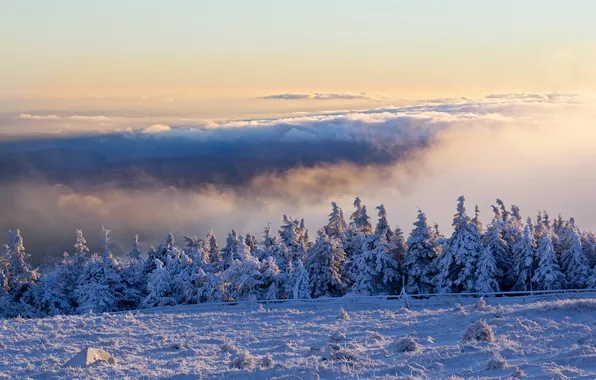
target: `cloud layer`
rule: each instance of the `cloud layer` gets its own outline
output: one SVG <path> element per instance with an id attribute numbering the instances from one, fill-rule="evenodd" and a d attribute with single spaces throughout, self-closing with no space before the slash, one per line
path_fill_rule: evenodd
<path id="1" fill-rule="evenodd" d="M 131 235 L 139 231 L 144 242 L 157 243 L 169 229 L 178 233 L 201 234 L 214 227 L 220 235 L 232 227 L 256 234 L 268 221 L 277 222 L 282 212 L 306 214 L 311 206 L 325 217 L 320 205 L 331 199 L 373 194 L 387 188 L 411 193 L 417 179 L 428 174 L 427 157 L 441 147 L 475 145 L 471 136 L 483 131 L 537 128 L 551 116 L 561 112 L 571 113 L 582 103 L 578 96 L 566 94 L 506 94 L 477 99 L 432 99 L 405 107 L 386 107 L 366 110 L 325 112 L 291 117 L 230 120 L 202 123 L 169 120 L 132 127 L 126 123 L 117 123 L 118 118 L 99 115 L 66 115 L 59 118 L 88 123 L 110 123 L 104 133 L 88 134 L 64 134 L 46 138 L 29 137 L 0 141 L 0 231 L 20 227 L 24 232 L 30 249 L 35 253 L 59 254 L 64 249 L 70 249 L 74 227 L 97 232 L 103 223 L 114 231 L 114 240 L 124 250 Z M 36 124 L 56 120 L 43 115 L 18 116 Z M 457 159 L 459 150 L 449 153 L 449 159 Z M 46 253 L 47 246 L 60 247 Z M 480 155 L 475 162 L 484 162 Z"/>

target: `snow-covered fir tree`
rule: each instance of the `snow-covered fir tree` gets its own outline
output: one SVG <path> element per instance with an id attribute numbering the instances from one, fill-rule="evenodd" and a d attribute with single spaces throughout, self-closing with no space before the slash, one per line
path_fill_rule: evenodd
<path id="1" fill-rule="evenodd" d="M 205 241 L 207 245 L 206 249 L 208 252 L 208 260 L 212 265 L 216 265 L 216 264 L 221 262 L 222 258 L 218 241 L 213 231 L 214 230 L 210 230 L 206 236 Z"/>
<path id="2" fill-rule="evenodd" d="M 370 218 L 367 214 L 367 210 L 365 205 L 363 205 L 359 197 L 356 197 L 354 203 L 353 203 L 355 210 L 351 216 L 350 221 L 351 219 L 350 228 L 356 232 L 360 232 L 366 235 L 372 234 L 372 226 L 370 222 Z"/>
<path id="3" fill-rule="evenodd" d="M 255 252 L 257 247 L 257 242 L 255 236 L 252 235 L 247 233 L 245 239 L 245 243 L 249 248 L 251 254 L 254 255 Z"/>
<path id="4" fill-rule="evenodd" d="M 230 287 L 230 294 L 232 298 L 238 301 L 249 300 L 253 297 L 258 298 L 262 291 L 263 279 L 262 281 L 261 266 L 259 260 L 250 254 L 249 249 L 244 243 L 242 235 L 240 234 L 238 250 L 239 259 L 234 259 L 229 268 L 223 273 L 223 277 Z"/>
<path id="5" fill-rule="evenodd" d="M 127 300 L 124 299 L 124 289 L 120 272 L 121 269 L 118 260 L 113 257 L 110 246 L 110 230 L 103 228 L 104 242 L 104 250 L 101 256 L 95 254 L 88 263 L 82 275 L 79 279 L 79 283 L 75 291 L 78 305 L 78 311 L 83 313 L 89 311 L 98 312 L 102 312 L 118 310 L 121 303 L 125 304 Z"/>
<path id="6" fill-rule="evenodd" d="M 73 269 L 71 259 L 66 252 L 62 259 L 53 270 L 46 273 L 41 277 L 35 292 L 36 304 L 38 310 L 41 316 L 55 316 L 61 314 L 68 314 L 72 313 L 74 306 L 72 302 L 72 297 L 69 293 L 74 291 L 74 286 L 67 281 L 71 281 L 69 272 Z"/>
<path id="7" fill-rule="evenodd" d="M 559 234 L 565 237 L 569 244 L 566 244 L 565 248 L 561 255 L 562 266 L 562 270 L 565 275 L 567 288 L 580 289 L 586 287 L 591 273 L 591 269 L 588 261 L 583 252 L 580 233 L 575 226 L 575 221 L 572 217 L 569 222 L 563 227 L 559 225 Z"/>
<path id="8" fill-rule="evenodd" d="M 499 285 L 498 288 L 507 288 L 509 285 L 506 276 L 511 270 L 512 266 L 509 259 L 510 255 L 507 243 L 503 238 L 503 232 L 505 228 L 505 223 L 498 213 L 495 213 L 493 219 L 482 238 L 483 242 L 483 258 L 480 260 L 488 260 L 486 264 L 490 266 L 491 260 L 496 266 L 496 270 L 494 274 Z M 483 274 L 487 275 L 490 273 L 486 272 Z M 488 256 L 489 252 L 492 259 Z"/>
<path id="9" fill-rule="evenodd" d="M 267 300 L 276 300 L 281 298 L 283 285 L 280 280 L 280 271 L 273 257 L 269 256 L 261 262 L 260 271 L 261 269 L 262 283 L 262 291 L 261 298 Z"/>
<path id="10" fill-rule="evenodd" d="M 295 260 L 292 284 L 292 299 L 309 299 L 311 298 L 309 273 L 304 266 L 302 260 L 299 258 Z"/>
<path id="11" fill-rule="evenodd" d="M 310 286 L 312 297 L 323 297 L 342 296 L 345 292 L 347 288 L 347 284 L 344 278 L 343 269 L 345 258 L 345 253 L 342 248 L 340 242 L 335 238 L 328 236 L 325 229 L 318 230 L 318 236 L 314 244 L 309 251 L 307 260 L 305 264 L 310 276 Z"/>
<path id="12" fill-rule="evenodd" d="M 283 214 L 283 222 L 279 231 L 279 235 L 282 242 L 286 248 L 287 261 L 293 261 L 296 259 L 304 259 L 306 255 L 307 245 L 305 236 L 306 230 L 304 227 L 304 222 L 296 220 Z"/>
<path id="13" fill-rule="evenodd" d="M 475 292 L 475 273 L 479 256 L 482 248 L 480 235 L 477 224 L 472 222 L 466 213 L 465 204 L 465 199 L 462 195 L 458 200 L 457 212 L 454 217 L 453 222 L 454 231 L 451 237 L 447 241 L 444 249 L 437 262 L 438 268 L 438 272 L 436 278 L 437 290 L 440 292 Z"/>
<path id="14" fill-rule="evenodd" d="M 532 290 L 532 278 L 537 265 L 536 256 L 536 244 L 534 237 L 531 218 L 528 218 L 524 231 L 522 239 L 515 244 L 513 248 L 513 255 L 514 259 L 513 270 L 515 274 L 516 281 L 513 286 L 513 290 L 524 291 L 528 291 Z"/>
<path id="15" fill-rule="evenodd" d="M 384 238 L 388 241 L 390 241 L 393 234 L 393 232 L 390 227 L 387 219 L 387 215 L 385 207 L 381 204 L 382 205 L 377 206 L 378 214 L 378 221 L 374 233 Z"/>
<path id="16" fill-rule="evenodd" d="M 435 287 L 433 280 L 435 273 L 435 261 L 439 254 L 433 238 L 433 234 L 427 223 L 426 215 L 419 208 L 417 219 L 414 223 L 414 228 L 410 234 L 407 241 L 407 248 L 404 259 L 403 266 L 403 272 L 406 277 L 406 292 L 413 294 L 427 294 L 434 293 Z"/>
<path id="17" fill-rule="evenodd" d="M 347 224 L 344 218 L 343 212 L 341 208 L 335 203 L 337 202 L 332 202 L 332 211 L 329 217 L 329 222 L 325 227 L 325 231 L 327 235 L 333 238 L 338 239 L 342 239 L 343 233 L 347 228 Z"/>
<path id="18" fill-rule="evenodd" d="M 400 274 L 403 274 L 402 265 L 405 257 L 407 246 L 403 231 L 397 225 L 389 240 L 390 252 L 391 256 L 396 260 L 400 269 Z"/>
<path id="19" fill-rule="evenodd" d="M 239 258 L 237 251 L 240 244 L 239 236 L 236 231 L 233 229 L 228 235 L 226 239 L 226 243 L 225 248 L 221 249 L 222 265 L 222 270 L 229 268 L 234 260 Z"/>
<path id="20" fill-rule="evenodd" d="M 548 290 L 561 289 L 564 284 L 564 276 L 560 269 L 551 239 L 551 233 L 545 223 L 544 228 L 540 235 L 540 238 L 537 243 L 536 255 L 538 259 L 538 264 L 532 278 L 533 288 L 537 290 Z"/>
<path id="21" fill-rule="evenodd" d="M 364 295 L 385 294 L 390 294 L 394 293 L 398 284 L 398 264 L 390 254 L 388 245 L 386 239 L 374 234 L 366 237 L 362 248 L 362 252 L 355 257 L 354 260 L 352 277 L 354 281 L 353 287 L 353 291 L 357 292 Z"/>
<path id="22" fill-rule="evenodd" d="M 138 234 L 135 234 L 133 238 L 132 245 L 132 247 L 127 256 L 130 264 L 134 266 L 135 264 L 136 266 L 139 261 L 143 261 L 139 247 L 139 239 Z"/>
<path id="23" fill-rule="evenodd" d="M 87 260 L 87 256 L 90 252 L 88 247 L 86 245 L 87 243 L 83 235 L 83 231 L 79 229 L 75 230 L 76 234 L 76 242 L 74 246 L 75 250 L 74 254 L 72 258 L 72 266 L 77 270 L 81 270 L 85 265 Z"/>
<path id="24" fill-rule="evenodd" d="M 482 250 L 479 257 L 475 281 L 475 291 L 481 293 L 486 293 L 499 292 L 500 288 L 498 280 L 502 275 L 500 270 L 498 269 L 492 248 L 489 246 L 485 246 Z"/>
<path id="25" fill-rule="evenodd" d="M 172 281 L 169 272 L 165 267 L 162 261 L 157 259 L 154 259 L 155 270 L 149 275 L 147 286 L 147 294 L 142 303 L 142 307 L 146 308 L 167 306 L 176 305 L 176 299 L 170 295 L 172 295 Z"/>
<path id="26" fill-rule="evenodd" d="M 596 267 L 596 234 L 591 231 L 582 231 L 581 236 L 582 251 L 588 260 L 591 268 Z"/>
<path id="27" fill-rule="evenodd" d="M 9 232 L 6 255 L 8 264 L 6 270 L 8 277 L 9 288 L 12 289 L 21 288 L 15 291 L 18 293 L 24 291 L 23 287 L 27 287 L 31 285 L 38 279 L 39 275 L 38 271 L 32 269 L 29 260 L 30 255 L 26 253 L 20 232 L 17 228 L 16 233 Z"/>

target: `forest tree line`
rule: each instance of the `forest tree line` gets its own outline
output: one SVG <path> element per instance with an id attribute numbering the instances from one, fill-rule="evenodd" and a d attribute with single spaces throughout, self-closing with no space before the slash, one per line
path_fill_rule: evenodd
<path id="1" fill-rule="evenodd" d="M 0 317 L 37 317 L 92 312 L 104 312 L 207 302 L 253 300 L 300 299 L 343 296 L 349 293 L 364 295 L 387 295 L 400 293 L 403 285 L 408 294 L 426 294 L 448 292 L 489 292 L 596 288 L 596 237 L 593 232 L 579 230 L 573 218 L 566 220 L 559 216 L 552 221 L 546 212 L 539 212 L 535 219 L 523 219 L 517 206 L 506 207 L 499 199 L 493 207 L 493 219 L 486 227 L 480 222 L 478 206 L 469 216 L 463 196 L 458 199 L 452 234 L 444 237 L 436 224 L 430 225 L 421 209 L 407 238 L 399 227 L 391 229 L 384 205 L 376 207 L 377 220 L 374 227 L 365 205 L 356 197 L 353 211 L 347 222 L 341 208 L 333 203 L 328 222 L 312 240 L 303 221 L 283 215 L 282 227 L 275 233 L 267 226 L 261 240 L 250 234 L 242 235 L 233 230 L 228 235 L 222 248 L 212 230 L 203 238 L 185 236 L 181 245 L 169 234 L 165 242 L 143 254 L 139 248 L 138 235 L 133 238 L 132 247 L 126 258 L 119 258 L 112 254 L 109 231 L 104 229 L 103 252 L 90 254 L 82 230 L 77 230 L 73 254 L 65 253 L 55 265 L 44 268 L 32 268 L 20 231 L 10 231 L 0 259 Z"/>

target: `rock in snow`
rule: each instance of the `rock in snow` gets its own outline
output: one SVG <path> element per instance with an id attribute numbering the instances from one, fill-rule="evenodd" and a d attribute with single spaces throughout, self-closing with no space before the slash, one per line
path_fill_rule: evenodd
<path id="1" fill-rule="evenodd" d="M 65 364 L 66 367 L 85 367 L 90 365 L 98 361 L 106 361 L 110 364 L 115 364 L 115 360 L 110 354 L 103 350 L 99 348 L 85 348 L 76 355 Z"/>

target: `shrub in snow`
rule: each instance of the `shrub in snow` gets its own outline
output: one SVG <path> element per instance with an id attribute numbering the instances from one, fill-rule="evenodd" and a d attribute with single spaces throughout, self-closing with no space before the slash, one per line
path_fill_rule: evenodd
<path id="1" fill-rule="evenodd" d="M 355 361 L 359 360 L 360 356 L 360 352 L 353 350 L 349 350 L 342 348 L 338 349 L 340 350 L 334 351 L 332 353 L 332 360 L 335 361 Z"/>
<path id="2" fill-rule="evenodd" d="M 238 369 L 250 369 L 254 368 L 257 364 L 257 359 L 246 350 L 241 350 L 235 358 L 231 362 L 230 367 Z"/>
<path id="3" fill-rule="evenodd" d="M 338 331 L 333 332 L 333 334 L 329 337 L 329 341 L 335 343 L 337 343 L 345 341 L 347 338 L 346 334 L 343 332 L 338 330 Z"/>
<path id="4" fill-rule="evenodd" d="M 456 305 L 453 310 L 459 314 L 459 315 L 464 316 L 468 316 L 469 314 L 461 304 L 456 304 Z"/>
<path id="5" fill-rule="evenodd" d="M 225 342 L 221 344 L 220 349 L 222 353 L 237 353 L 239 350 L 237 346 L 230 340 L 223 341 Z"/>
<path id="6" fill-rule="evenodd" d="M 370 336 L 370 340 L 377 342 L 382 342 L 385 340 L 383 336 L 377 332 L 369 332 L 371 331 L 367 332 Z"/>
<path id="7" fill-rule="evenodd" d="M 472 341 L 477 341 L 492 342 L 495 340 L 493 328 L 487 324 L 484 320 L 479 320 L 470 325 L 467 329 L 463 337 L 463 342 Z"/>
<path id="8" fill-rule="evenodd" d="M 348 313 L 341 307 L 337 316 L 337 319 L 340 320 L 349 320 L 351 319 Z"/>
<path id="9" fill-rule="evenodd" d="M 485 311 L 487 307 L 487 304 L 483 297 L 482 297 L 476 302 L 475 307 L 475 309 L 479 311 Z"/>
<path id="10" fill-rule="evenodd" d="M 503 369 L 507 368 L 507 364 L 506 360 L 502 357 L 500 353 L 495 353 L 495 355 L 487 361 L 487 370 L 499 369 Z"/>
<path id="11" fill-rule="evenodd" d="M 270 353 L 267 353 L 260 361 L 260 366 L 263 368 L 270 368 L 274 366 L 275 364 L 275 363 Z"/>
<path id="12" fill-rule="evenodd" d="M 413 337 L 409 336 L 404 337 L 396 338 L 391 345 L 392 350 L 399 352 L 415 352 L 419 350 L 420 346 Z"/>
<path id="13" fill-rule="evenodd" d="M 517 367 L 509 376 L 511 378 L 523 378 L 527 376 L 526 374 L 521 368 Z"/>

